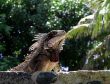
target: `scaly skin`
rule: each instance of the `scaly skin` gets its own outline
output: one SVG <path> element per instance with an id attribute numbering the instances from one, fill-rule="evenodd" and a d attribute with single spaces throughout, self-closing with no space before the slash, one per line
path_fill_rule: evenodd
<path id="1" fill-rule="evenodd" d="M 12 71 L 21 71 L 26 72 L 33 73 L 37 71 L 50 71 L 56 67 L 54 66 L 57 66 L 59 62 L 59 54 L 61 50 L 63 42 L 64 42 L 66 32 L 63 30 L 54 30 L 48 33 L 37 35 L 34 40 L 38 40 L 29 48 L 29 52 L 26 57 L 25 61 L 20 64 L 17 66 L 9 70 Z"/>

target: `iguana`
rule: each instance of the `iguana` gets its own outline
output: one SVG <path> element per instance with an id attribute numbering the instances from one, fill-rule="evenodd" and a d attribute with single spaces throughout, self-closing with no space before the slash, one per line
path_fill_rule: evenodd
<path id="1" fill-rule="evenodd" d="M 33 73 L 37 71 L 51 71 L 59 62 L 59 54 L 62 49 L 62 45 L 65 39 L 66 32 L 63 30 L 52 30 L 51 32 L 37 35 L 34 40 L 36 41 L 35 43 L 30 46 L 29 51 L 29 52 L 26 57 L 24 62 L 23 62 L 17 66 L 9 70 L 12 71 L 22 71 L 26 72 Z"/>

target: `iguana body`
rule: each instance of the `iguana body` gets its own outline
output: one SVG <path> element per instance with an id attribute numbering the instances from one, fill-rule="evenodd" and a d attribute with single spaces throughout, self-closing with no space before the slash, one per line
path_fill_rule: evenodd
<path id="1" fill-rule="evenodd" d="M 29 48 L 29 52 L 26 57 L 25 61 L 20 64 L 17 66 L 11 69 L 10 71 L 22 71 L 26 72 L 33 73 L 36 71 L 50 71 L 58 64 L 59 60 L 59 54 L 61 50 L 62 44 L 64 42 L 65 36 L 65 31 L 61 30 L 54 30 L 50 32 L 45 34 L 38 35 L 36 39 L 34 39 L 39 41 L 37 41 Z"/>

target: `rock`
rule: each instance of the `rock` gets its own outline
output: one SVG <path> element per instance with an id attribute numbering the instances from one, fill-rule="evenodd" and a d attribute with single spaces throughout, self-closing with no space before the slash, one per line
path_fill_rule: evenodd
<path id="1" fill-rule="evenodd" d="M 55 73 L 51 72 L 35 72 L 32 76 L 32 80 L 37 84 L 48 84 L 55 83 L 57 80 L 57 75 Z"/>
<path id="2" fill-rule="evenodd" d="M 110 84 L 110 70 L 96 70 L 98 71 L 90 70 L 81 70 L 77 71 L 73 71 L 65 72 L 60 72 L 56 74 L 57 73 L 49 72 L 36 72 L 32 75 L 28 73 L 20 72 L 0 72 L 0 84 Z"/>

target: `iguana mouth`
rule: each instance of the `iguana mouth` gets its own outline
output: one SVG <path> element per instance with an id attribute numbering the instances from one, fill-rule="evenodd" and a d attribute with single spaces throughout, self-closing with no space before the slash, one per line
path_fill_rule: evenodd
<path id="1" fill-rule="evenodd" d="M 65 41 L 66 32 L 63 30 L 54 30 L 52 31 L 48 34 L 49 36 L 48 35 L 49 39 L 47 42 L 48 49 L 52 51 L 49 52 L 51 53 L 50 60 L 52 62 L 58 62 L 59 60 L 59 54 L 62 49 L 63 49 L 64 39 Z"/>

